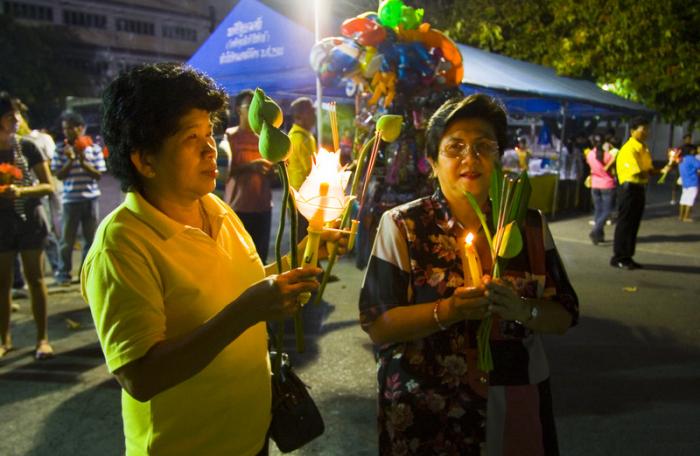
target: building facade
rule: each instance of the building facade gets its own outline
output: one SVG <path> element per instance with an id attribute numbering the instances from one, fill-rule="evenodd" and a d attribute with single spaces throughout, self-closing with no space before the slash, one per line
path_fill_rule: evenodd
<path id="1" fill-rule="evenodd" d="M 22 24 L 40 27 L 54 26 L 58 29 L 68 28 L 76 39 L 69 50 L 63 51 L 66 62 L 87 74 L 94 82 L 96 92 L 122 70 L 138 64 L 165 61 L 186 61 L 207 38 L 218 22 L 224 17 L 233 1 L 227 2 L 219 0 L 186 0 L 182 1 L 164 0 L 0 0 L 0 12 L 9 15 Z"/>

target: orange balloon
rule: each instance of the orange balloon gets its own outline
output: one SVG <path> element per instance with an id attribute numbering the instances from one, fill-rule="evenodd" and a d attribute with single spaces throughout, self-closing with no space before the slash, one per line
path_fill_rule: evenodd
<path id="1" fill-rule="evenodd" d="M 446 83 L 449 85 L 460 85 L 463 77 L 463 60 L 456 43 L 439 30 L 431 28 L 430 23 L 422 23 L 417 29 L 411 30 L 406 30 L 399 24 L 397 35 L 401 41 L 417 41 L 421 42 L 428 48 L 439 48 L 441 51 L 445 60 L 451 63 L 451 68 L 445 73 Z"/>

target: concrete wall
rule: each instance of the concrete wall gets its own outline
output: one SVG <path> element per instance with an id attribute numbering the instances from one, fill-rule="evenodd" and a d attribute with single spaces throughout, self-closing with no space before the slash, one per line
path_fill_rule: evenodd
<path id="1" fill-rule="evenodd" d="M 689 130 L 689 126 L 687 122 L 681 125 L 671 125 L 662 121 L 658 117 L 652 122 L 650 136 L 648 142 L 654 160 L 663 161 L 667 159 L 667 151 L 669 147 L 679 147 L 682 143 L 682 138 Z M 700 130 L 696 128 L 692 133 L 694 145 L 700 143 Z"/>

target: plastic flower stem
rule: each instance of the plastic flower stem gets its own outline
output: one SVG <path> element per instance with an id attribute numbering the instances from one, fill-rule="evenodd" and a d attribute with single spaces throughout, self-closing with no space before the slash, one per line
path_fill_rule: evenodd
<path id="1" fill-rule="evenodd" d="M 366 172 L 359 204 L 358 217 L 361 216 L 362 210 L 364 205 L 364 201 L 367 189 L 371 180 L 371 176 L 375 165 L 379 147 L 379 141 L 375 141 L 370 156 L 368 166 Z M 377 136 L 381 137 L 381 130 L 377 130 Z"/>
<path id="2" fill-rule="evenodd" d="M 328 242 L 326 245 L 328 252 L 327 265 L 324 271 L 321 283 L 314 299 L 313 304 L 315 305 L 319 305 L 321 301 L 324 292 L 337 256 L 337 242 Z"/>
<path id="3" fill-rule="evenodd" d="M 286 195 L 282 196 L 287 198 L 287 207 L 290 213 L 290 263 L 292 269 L 299 267 L 297 244 L 298 240 L 298 213 L 295 200 L 289 191 L 288 176 L 286 178 L 285 191 Z M 301 309 L 294 314 L 295 341 L 297 352 L 302 354 L 305 350 L 304 331 Z M 285 163 L 283 172 L 287 175 L 287 169 Z"/>
<path id="4" fill-rule="evenodd" d="M 486 236 L 490 251 L 493 251 L 493 240 L 484 214 L 473 195 L 469 192 L 465 192 L 465 196 L 466 196 L 472 208 L 476 214 L 482 226 L 484 233 Z"/>
<path id="5" fill-rule="evenodd" d="M 277 266 L 278 275 L 282 273 L 282 260 L 281 247 L 285 226 L 286 218 L 287 198 L 283 196 L 279 224 L 275 242 L 275 258 Z M 279 373 L 280 371 L 284 339 L 284 320 L 278 322 L 277 334 L 274 336 L 275 350 L 277 355 L 273 360 L 273 364 L 272 369 L 274 373 Z M 277 164 L 285 196 L 288 195 L 287 173 L 284 161 Z"/>
<path id="6" fill-rule="evenodd" d="M 364 143 L 359 153 L 349 196 L 355 196 L 364 165 L 365 158 L 370 146 L 373 146 L 379 142 L 380 135 L 379 132 L 375 132 L 375 135 Z M 337 256 L 337 243 L 330 242 L 326 245 L 329 247 L 328 258 L 328 263 L 324 271 L 323 277 L 318 291 L 314 301 L 316 305 L 320 304 L 321 299 L 324 292 Z M 341 229 L 346 229 L 350 224 L 350 217 L 352 204 L 348 202 L 343 213 L 339 227 Z"/>
<path id="7" fill-rule="evenodd" d="M 364 167 L 364 163 L 367 151 L 368 151 L 370 146 L 379 141 L 380 135 L 376 131 L 374 136 L 366 141 L 361 150 L 358 157 L 357 164 L 353 177 L 353 181 L 350 192 L 350 196 L 356 196 L 356 193 L 359 182 L 360 176 Z"/>

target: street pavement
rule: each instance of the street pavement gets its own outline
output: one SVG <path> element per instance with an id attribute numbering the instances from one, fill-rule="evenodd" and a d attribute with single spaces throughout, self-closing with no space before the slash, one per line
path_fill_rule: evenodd
<path id="1" fill-rule="evenodd" d="M 682 223 L 675 220 L 677 207 L 669 205 L 670 188 L 652 185 L 635 258 L 646 267 L 638 271 L 618 270 L 609 266 L 611 242 L 594 246 L 588 241 L 589 214 L 561 214 L 549 225 L 580 301 L 581 317 L 578 325 L 563 336 L 547 336 L 545 340 L 551 365 L 553 393 L 561 453 L 565 455 L 700 455 L 700 329 L 700 223 Z M 12 315 L 12 328 L 16 349 L 0 361 L 0 455 L 120 455 L 124 450 L 118 386 L 106 371 L 89 312 L 76 283 L 68 287 L 49 287 L 50 333 L 57 357 L 44 362 L 33 361 L 34 328 L 27 298 L 16 300 L 21 309 Z M 333 272 L 341 279 L 329 284 L 321 306 L 305 306 L 306 352 L 292 357 L 300 376 L 307 382 L 326 422 L 326 433 L 294 455 L 376 455 L 375 410 L 375 365 L 370 340 L 358 325 L 357 300 L 364 273 L 356 267 L 352 255 L 338 262 Z M 109 175 L 101 182 L 105 193 L 101 203 L 105 215 L 122 197 Z M 606 237 L 611 240 L 614 226 L 606 228 Z M 294 335 L 287 337 L 292 351 Z M 280 454 L 272 444 L 271 455 Z"/>

